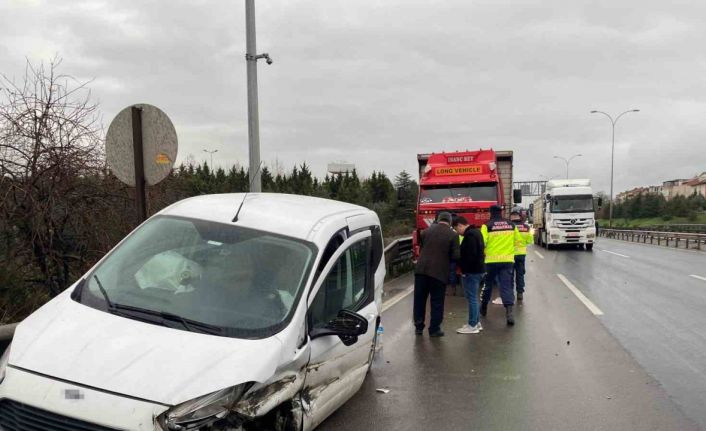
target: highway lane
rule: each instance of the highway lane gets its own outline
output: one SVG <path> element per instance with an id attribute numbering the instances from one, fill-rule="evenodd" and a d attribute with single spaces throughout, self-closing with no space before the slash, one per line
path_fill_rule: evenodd
<path id="1" fill-rule="evenodd" d="M 447 311 L 444 326 L 448 335 L 439 339 L 414 335 L 411 323 L 412 296 L 406 296 L 383 314 L 384 333 L 382 354 L 377 357 L 371 373 L 358 394 L 321 425 L 320 430 L 432 430 L 439 431 L 469 429 L 498 430 L 695 430 L 700 428 L 678 408 L 658 382 L 649 375 L 608 331 L 602 322 L 606 316 L 596 316 L 566 285 L 557 275 L 556 267 L 567 273 L 566 277 L 577 278 L 562 262 L 569 261 L 558 252 L 539 250 L 544 259 L 532 253 L 528 259 L 528 289 L 526 302 L 517 310 L 517 325 L 511 329 L 505 325 L 502 306 L 491 306 L 481 335 L 457 335 L 453 330 L 464 323 L 466 307 L 464 298 L 447 297 Z M 584 252 L 575 259 L 599 260 L 601 256 Z M 390 389 L 386 394 L 376 392 L 377 388 Z M 396 289 L 398 299 L 403 289 Z"/>
<path id="2" fill-rule="evenodd" d="M 706 320 L 706 253 L 601 238 L 592 253 L 575 250 L 539 251 L 546 257 L 537 264 L 545 271 L 563 274 L 604 313 L 598 318 L 650 375 L 656 378 L 679 407 L 702 427 L 706 429 Z"/>

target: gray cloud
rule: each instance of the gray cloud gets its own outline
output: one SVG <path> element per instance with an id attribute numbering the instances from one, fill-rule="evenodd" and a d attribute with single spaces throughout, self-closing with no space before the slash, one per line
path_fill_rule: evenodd
<path id="1" fill-rule="evenodd" d="M 704 148 L 706 108 L 706 57 L 700 44 L 706 39 L 706 5 L 699 2 L 619 1 L 428 1 L 262 0 L 257 3 L 258 51 L 271 53 L 276 63 L 259 68 L 262 157 L 265 162 L 279 161 L 285 168 L 306 160 L 321 175 L 329 161 L 355 162 L 364 175 L 379 169 L 393 175 L 403 169 L 414 172 L 418 152 L 486 147 L 515 150 L 517 179 L 562 175 L 565 167 L 551 156 L 584 154 L 572 162 L 572 176 L 591 177 L 598 187 L 607 191 L 610 165 L 610 124 L 606 118 L 587 113 L 593 108 L 615 113 L 635 107 L 643 111 L 620 119 L 616 134 L 616 190 L 706 171 Z M 64 58 L 64 71 L 83 79 L 96 78 L 91 87 L 100 100 L 106 123 L 123 107 L 139 101 L 158 105 L 172 117 L 180 137 L 181 155 L 205 159 L 203 148 L 217 148 L 223 164 L 247 162 L 247 130 L 244 51 L 244 13 L 242 1 L 18 1 L 0 2 L 0 15 L 9 18 L 0 30 L 0 72 L 18 75 L 26 56 L 35 61 L 60 53 Z"/>

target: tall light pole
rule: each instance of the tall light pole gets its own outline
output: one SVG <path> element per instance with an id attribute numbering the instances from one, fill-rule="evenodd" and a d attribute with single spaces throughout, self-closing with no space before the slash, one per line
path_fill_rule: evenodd
<path id="1" fill-rule="evenodd" d="M 609 213 L 609 227 L 612 227 L 613 205 L 613 193 L 614 171 L 614 157 L 615 135 L 615 126 L 619 119 L 624 115 L 628 113 L 635 112 L 640 112 L 639 109 L 628 110 L 621 113 L 613 120 L 613 117 L 605 112 L 596 110 L 589 111 L 592 115 L 597 113 L 605 115 L 611 121 L 612 127 L 612 134 L 611 157 L 611 173 L 610 190 Z"/>
<path id="2" fill-rule="evenodd" d="M 213 162 L 213 154 L 218 152 L 218 150 L 211 150 L 203 149 L 203 151 L 210 154 L 210 160 L 211 162 L 210 167 L 212 171 L 214 169 Z"/>
<path id="3" fill-rule="evenodd" d="M 246 53 L 248 101 L 248 126 L 249 148 L 249 170 L 250 192 L 261 192 L 260 154 L 259 131 L 258 95 L 257 78 L 257 60 L 262 58 L 266 59 L 267 64 L 272 64 L 272 60 L 267 53 L 257 55 L 254 0 L 245 0 L 246 24 Z"/>
<path id="4" fill-rule="evenodd" d="M 569 177 L 569 165 L 572 159 L 583 156 L 581 155 L 583 154 L 575 154 L 567 159 L 563 157 L 558 156 L 554 156 L 555 159 L 559 159 L 565 162 L 566 166 L 566 179 L 570 178 Z"/>

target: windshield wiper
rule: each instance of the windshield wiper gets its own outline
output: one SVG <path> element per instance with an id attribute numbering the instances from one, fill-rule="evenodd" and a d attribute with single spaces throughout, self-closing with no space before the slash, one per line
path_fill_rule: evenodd
<path id="1" fill-rule="evenodd" d="M 194 332 L 199 332 L 214 335 L 219 335 L 223 334 L 224 330 L 222 327 L 192 320 L 169 312 L 152 310 L 139 307 L 120 304 L 113 304 L 113 310 L 120 312 L 136 312 L 146 314 L 151 316 L 160 317 L 162 320 L 155 323 L 162 323 L 166 320 L 171 321 L 175 321 L 182 324 L 187 331 Z"/>
<path id="2" fill-rule="evenodd" d="M 97 275 L 94 275 L 94 278 L 97 283 L 98 287 L 104 298 L 109 310 L 113 310 L 115 309 L 115 305 L 110 300 L 107 292 L 100 281 Z"/>

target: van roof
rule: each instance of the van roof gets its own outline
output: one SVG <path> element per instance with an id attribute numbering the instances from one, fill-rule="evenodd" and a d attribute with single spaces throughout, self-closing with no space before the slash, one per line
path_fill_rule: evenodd
<path id="1" fill-rule="evenodd" d="M 371 211 L 366 208 L 348 203 L 307 196 L 270 193 L 249 193 L 240 211 L 237 222 L 232 221 L 246 193 L 234 193 L 232 194 L 217 194 L 203 195 L 182 200 L 162 210 L 159 214 L 184 217 L 237 225 L 254 229 L 276 232 L 288 236 L 307 240 L 314 227 L 325 219 L 337 215 L 344 217 Z"/>

